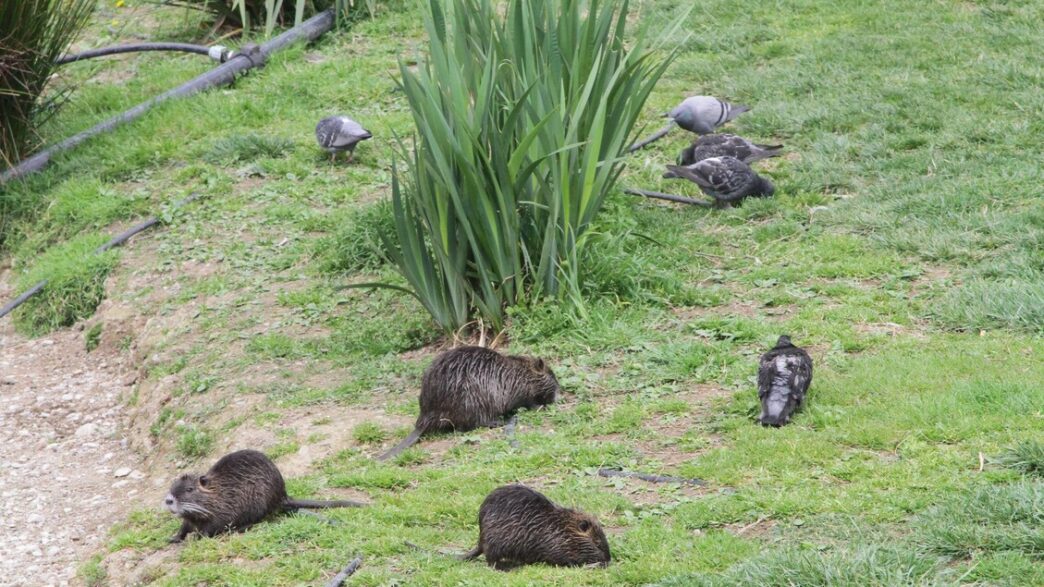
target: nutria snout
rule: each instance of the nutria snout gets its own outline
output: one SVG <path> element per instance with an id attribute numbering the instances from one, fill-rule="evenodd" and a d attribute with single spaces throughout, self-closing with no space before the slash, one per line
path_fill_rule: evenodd
<path id="1" fill-rule="evenodd" d="M 463 558 L 469 561 L 481 554 L 485 556 L 487 564 L 501 570 L 527 564 L 542 563 L 559 566 L 607 566 L 611 560 L 610 549 L 602 527 L 594 517 L 579 511 L 557 506 L 541 493 L 518 484 L 499 487 L 486 497 L 479 511 L 479 544 Z"/>

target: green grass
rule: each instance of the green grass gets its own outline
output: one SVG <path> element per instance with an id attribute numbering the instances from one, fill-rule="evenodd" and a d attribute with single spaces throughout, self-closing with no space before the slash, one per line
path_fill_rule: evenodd
<path id="1" fill-rule="evenodd" d="M 30 298 L 12 314 L 17 329 L 24 334 L 40 335 L 61 327 L 71 326 L 77 321 L 91 316 L 104 297 L 106 278 L 117 262 L 117 253 L 110 251 L 99 254 L 94 253 L 95 249 L 106 242 L 107 238 L 85 234 L 53 247 L 35 259 L 32 268 L 21 275 L 17 283 L 18 291 L 25 291 L 40 281 L 47 280 L 47 284 L 40 293 Z"/>
<path id="2" fill-rule="evenodd" d="M 288 482 L 293 495 L 328 498 L 341 487 L 364 493 L 373 506 L 328 512 L 340 526 L 294 515 L 274 518 L 245 533 L 188 542 L 174 551 L 172 568 L 150 575 L 157 585 L 320 585 L 357 553 L 365 557 L 357 585 L 1044 585 L 1040 529 L 1044 330 L 1040 310 L 1042 207 L 1039 157 L 1044 141 L 1040 55 L 1043 8 L 1035 2 L 916 4 L 887 0 L 827 4 L 793 0 L 736 5 L 714 0 L 693 9 L 678 61 L 657 88 L 643 118 L 651 130 L 684 93 L 710 93 L 755 105 L 729 129 L 756 140 L 787 143 L 788 156 L 758 166 L 778 184 L 777 196 L 720 212 L 674 207 L 613 193 L 592 230 L 580 287 L 588 302 L 585 320 L 550 300 L 534 299 L 508 312 L 507 349 L 546 357 L 565 388 L 560 405 L 520 415 L 517 451 L 496 431 L 445 435 L 420 443 L 394 463 L 376 464 L 370 457 L 405 436 L 415 415 L 420 376 L 444 338 L 415 299 L 390 290 L 337 289 L 346 283 L 400 280 L 379 254 L 375 234 L 386 224 L 393 137 L 412 134 L 410 114 L 392 79 L 398 57 L 411 58 L 421 39 L 418 8 L 406 2 L 308 48 L 292 48 L 228 89 L 165 105 L 134 124 L 84 145 L 23 186 L 7 189 L 27 207 L 0 222 L 6 255 L 25 283 L 55 266 L 72 275 L 82 257 L 118 224 L 154 212 L 193 190 L 205 196 L 129 246 L 150 253 L 107 270 L 109 291 L 150 317 L 191 316 L 166 333 L 149 332 L 148 381 L 172 393 L 165 406 L 141 414 L 159 458 L 205 470 L 224 443 L 269 434 L 265 450 L 287 462 L 297 453 L 330 454 Z M 557 501 L 594 513 L 607 528 L 615 562 L 606 570 L 527 568 L 505 574 L 406 546 L 462 552 L 475 545 L 477 508 L 490 489 L 515 480 L 532 484 Z M 130 75 L 121 85 L 90 82 L 44 132 L 54 141 L 206 69 L 198 60 L 145 55 L 95 66 L 103 72 Z M 783 430 L 754 426 L 756 358 L 784 332 L 812 351 L 816 373 L 806 408 Z M 311 136 L 318 117 L 344 110 L 376 134 L 358 149 L 354 164 L 331 166 Z M 676 132 L 629 160 L 620 184 L 691 195 L 694 188 L 658 177 L 688 138 Z M 108 543 L 111 550 L 162 551 L 177 522 L 162 512 L 130 512 Z M 706 479 L 701 491 L 596 477 L 602 465 Z M 675 2 L 642 3 L 640 16 L 654 28 L 675 16 Z M 47 329 L 65 301 L 32 311 Z M 280 149 L 259 148 L 244 136 L 279 138 Z M 86 279 L 58 300 L 82 300 Z M 157 404 L 142 396 L 130 411 Z"/>
<path id="3" fill-rule="evenodd" d="M 205 456 L 210 453 L 214 443 L 214 438 L 213 433 L 205 429 L 195 425 L 181 426 L 177 433 L 176 449 L 178 453 L 184 457 L 192 459 Z"/>

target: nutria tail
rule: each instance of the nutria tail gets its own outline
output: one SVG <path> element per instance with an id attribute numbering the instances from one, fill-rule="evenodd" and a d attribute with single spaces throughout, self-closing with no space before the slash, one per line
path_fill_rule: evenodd
<path id="1" fill-rule="evenodd" d="M 480 542 L 477 546 L 467 553 L 460 555 L 460 560 L 467 561 L 473 560 L 482 554 L 482 546 Z"/>
<path id="2" fill-rule="evenodd" d="M 295 510 L 300 508 L 309 509 L 319 509 L 349 507 L 364 507 L 366 504 L 359 502 L 347 500 L 332 500 L 328 501 L 318 500 L 310 500 L 287 498 L 283 506 L 285 510 Z"/>
<path id="3" fill-rule="evenodd" d="M 397 445 L 385 453 L 376 458 L 379 461 L 384 461 L 397 455 L 417 442 L 422 434 L 422 430 L 418 427 L 413 430 L 406 438 Z"/>

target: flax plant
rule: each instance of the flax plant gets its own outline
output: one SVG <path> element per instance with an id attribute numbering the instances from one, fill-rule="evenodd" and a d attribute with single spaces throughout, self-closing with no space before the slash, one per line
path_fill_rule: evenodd
<path id="1" fill-rule="evenodd" d="M 579 282 L 585 236 L 622 170 L 623 156 L 644 103 L 674 56 L 650 44 L 643 30 L 625 40 L 629 2 L 625 0 L 509 0 L 503 13 L 494 0 L 455 0 L 450 7 L 441 0 L 430 0 L 424 23 L 428 37 L 428 57 L 415 71 L 401 64 L 401 87 L 409 102 L 418 133 L 407 169 L 397 170 L 393 190 L 396 226 L 391 256 L 412 290 L 442 328 L 454 331 L 476 317 L 498 330 L 504 326 L 506 308 L 536 297 L 548 296 L 567 301 L 583 313 Z"/>

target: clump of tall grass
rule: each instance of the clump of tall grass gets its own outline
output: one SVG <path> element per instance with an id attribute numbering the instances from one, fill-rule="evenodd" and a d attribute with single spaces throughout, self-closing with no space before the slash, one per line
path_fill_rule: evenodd
<path id="1" fill-rule="evenodd" d="M 39 114 L 42 110 L 41 95 L 55 67 L 55 61 L 67 48 L 86 25 L 96 4 L 95 0 L 18 0 L 0 2 L 0 168 L 13 165 L 31 150 L 36 143 L 35 128 L 40 121 Z"/>
<path id="2" fill-rule="evenodd" d="M 505 308 L 543 295 L 568 300 L 583 313 L 580 278 L 587 232 L 622 170 L 622 158 L 647 97 L 673 58 L 650 45 L 642 31 L 625 41 L 628 0 L 509 0 L 505 7 L 492 0 L 458 0 L 450 10 L 442 0 L 431 0 L 425 15 L 429 57 L 415 72 L 402 63 L 400 84 L 409 102 L 418 133 L 407 170 L 396 170 L 393 178 L 394 238 L 389 239 L 390 255 L 412 290 L 441 328 L 459 329 L 476 315 L 495 330 L 504 326 Z"/>
<path id="3" fill-rule="evenodd" d="M 1018 471 L 1026 475 L 1031 475 L 1044 478 L 1044 442 L 1033 440 L 1026 440 L 1006 449 L 991 461 L 997 464 Z"/>

